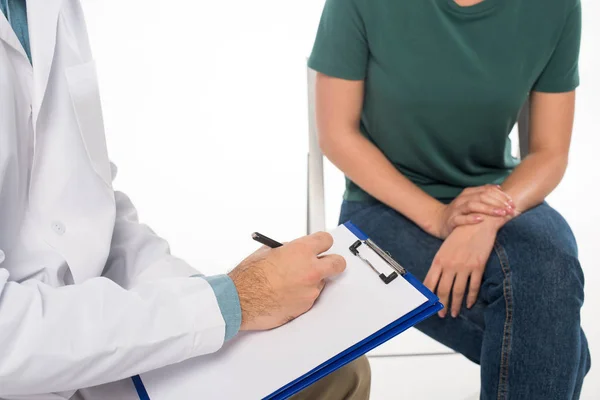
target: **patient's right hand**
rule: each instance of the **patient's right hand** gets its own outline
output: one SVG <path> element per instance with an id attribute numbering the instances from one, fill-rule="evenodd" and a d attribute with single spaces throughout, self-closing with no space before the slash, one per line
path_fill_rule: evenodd
<path id="1" fill-rule="evenodd" d="M 276 249 L 262 248 L 247 258 L 229 274 L 237 288 L 242 312 L 241 330 L 266 330 L 280 326 L 303 314 L 311 308 L 325 286 L 325 279 L 343 272 L 346 265 L 344 258 L 338 255 L 327 255 L 319 258 L 318 255 L 330 249 L 333 243 L 332 237 L 328 233 L 320 232 L 293 241 Z"/>

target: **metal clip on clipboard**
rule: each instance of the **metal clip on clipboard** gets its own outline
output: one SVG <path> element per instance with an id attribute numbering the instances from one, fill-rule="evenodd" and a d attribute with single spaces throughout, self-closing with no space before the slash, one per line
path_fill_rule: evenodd
<path id="1" fill-rule="evenodd" d="M 364 240 L 357 240 L 349 249 L 352 254 L 358 257 L 370 267 L 374 271 L 378 274 L 381 280 L 386 284 L 388 284 L 398 277 L 398 273 L 403 276 L 406 274 L 406 270 L 392 258 L 389 254 L 385 252 L 369 239 Z M 363 244 L 372 250 L 388 264 L 395 271 L 387 276 L 376 269 L 373 264 L 361 255 L 358 249 Z"/>

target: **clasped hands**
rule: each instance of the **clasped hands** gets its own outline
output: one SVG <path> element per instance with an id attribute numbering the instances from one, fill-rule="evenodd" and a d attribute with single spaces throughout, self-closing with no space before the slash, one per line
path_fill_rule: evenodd
<path id="1" fill-rule="evenodd" d="M 237 290 L 241 309 L 241 330 L 268 330 L 284 324 L 308 311 L 319 296 L 327 278 L 340 274 L 346 267 L 345 259 L 338 255 L 319 256 L 332 247 L 333 239 L 330 234 L 319 232 L 293 241 L 275 249 L 263 247 L 241 262 L 229 275 Z M 457 316 L 467 291 L 467 306 L 471 307 L 476 300 L 487 260 L 491 252 L 498 229 L 507 221 L 518 214 L 511 199 L 498 186 L 486 186 L 466 189 L 449 205 L 440 204 L 434 215 L 433 234 L 444 240 L 425 279 L 425 285 L 437 293 L 442 303 L 448 307 L 452 295 L 452 315 Z M 446 314 L 446 308 L 439 313 L 443 318 Z"/>
<path id="2" fill-rule="evenodd" d="M 452 317 L 457 318 L 465 297 L 467 308 L 471 308 L 477 299 L 486 264 L 492 251 L 498 230 L 508 221 L 519 214 L 512 199 L 496 185 L 483 186 L 465 189 L 452 203 L 440 206 L 435 215 L 434 222 L 434 235 L 445 240 L 435 257 L 424 282 L 429 289 L 436 293 L 445 308 L 438 313 L 443 319 L 447 314 L 449 306 Z"/>

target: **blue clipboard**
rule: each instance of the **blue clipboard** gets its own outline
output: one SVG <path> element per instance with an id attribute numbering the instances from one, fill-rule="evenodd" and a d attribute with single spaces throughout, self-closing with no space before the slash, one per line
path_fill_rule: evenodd
<path id="1" fill-rule="evenodd" d="M 443 308 L 438 297 L 434 294 L 408 271 L 400 275 L 398 279 L 404 279 L 423 294 L 427 298 L 426 302 L 414 310 L 339 354 L 318 366 L 304 375 L 284 386 L 263 399 L 266 400 L 279 400 L 286 399 L 347 364 L 424 320 L 435 314 Z M 132 379 L 140 400 L 151 400 L 139 376 L 132 377 Z M 349 221 L 343 225 L 349 230 L 362 242 L 367 241 L 369 237 Z"/>

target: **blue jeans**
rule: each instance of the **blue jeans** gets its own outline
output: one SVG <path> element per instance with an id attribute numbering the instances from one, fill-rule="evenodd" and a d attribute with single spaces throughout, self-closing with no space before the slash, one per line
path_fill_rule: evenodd
<path id="1" fill-rule="evenodd" d="M 584 298 L 584 277 L 578 259 L 576 241 L 567 223 L 557 211 L 545 203 L 530 210 L 506 224 L 498 233 L 495 245 L 487 264 L 477 303 L 469 310 L 464 305 L 457 319 L 434 316 L 418 325 L 417 329 L 441 343 L 453 349 L 481 366 L 481 399 L 542 400 L 557 400 L 578 399 L 584 377 L 590 369 L 591 363 L 586 337 L 580 326 L 580 311 Z M 426 233 L 405 217 L 381 203 L 371 202 L 344 202 L 339 222 L 351 221 L 420 280 L 424 280 L 442 241 Z"/>

